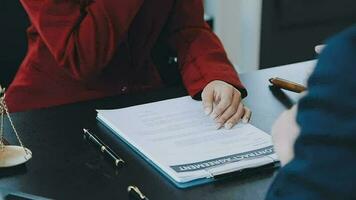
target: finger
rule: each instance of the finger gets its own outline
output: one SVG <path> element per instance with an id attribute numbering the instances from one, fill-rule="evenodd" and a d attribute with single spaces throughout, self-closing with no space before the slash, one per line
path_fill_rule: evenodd
<path id="1" fill-rule="evenodd" d="M 215 119 L 219 116 L 222 115 L 225 110 L 231 105 L 233 97 L 233 94 L 228 92 L 228 94 L 222 94 L 220 102 L 216 105 L 212 114 L 211 115 L 212 118 Z"/>
<path id="2" fill-rule="evenodd" d="M 326 46 L 327 45 L 319 45 L 315 46 L 315 51 L 316 53 L 321 54 L 321 53 Z"/>
<path id="3" fill-rule="evenodd" d="M 243 116 L 245 111 L 244 106 L 242 103 L 240 103 L 236 112 L 230 119 L 229 118 L 225 124 L 225 128 L 227 129 L 230 129 L 240 121 L 242 116 Z"/>
<path id="4" fill-rule="evenodd" d="M 207 88 L 203 90 L 202 95 L 202 101 L 204 109 L 205 114 L 207 115 L 211 114 L 211 113 L 213 110 L 214 91 L 213 89 Z"/>
<path id="5" fill-rule="evenodd" d="M 222 114 L 224 115 L 222 115 L 216 119 L 216 124 L 217 122 L 216 128 L 218 129 L 222 127 L 227 121 L 229 119 L 236 113 L 238 107 L 236 106 L 231 106 Z"/>
<path id="6" fill-rule="evenodd" d="M 216 121 L 219 125 L 220 122 L 221 126 L 223 124 L 225 124 L 225 122 L 233 116 L 237 111 L 239 104 L 240 101 L 239 100 L 237 96 L 238 95 L 234 95 L 231 105 L 223 112 L 223 114 L 218 117 L 217 117 Z"/>
<path id="7" fill-rule="evenodd" d="M 250 109 L 246 107 L 244 107 L 245 111 L 244 114 L 242 118 L 242 122 L 244 123 L 248 123 L 250 120 L 252 113 Z"/>

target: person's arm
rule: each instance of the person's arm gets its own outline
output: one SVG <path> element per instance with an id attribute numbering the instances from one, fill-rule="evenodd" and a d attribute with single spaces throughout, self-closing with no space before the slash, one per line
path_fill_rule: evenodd
<path id="1" fill-rule="evenodd" d="M 244 87 L 241 83 L 232 65 L 228 59 L 225 51 L 220 41 L 208 25 L 204 21 L 204 15 L 203 4 L 201 0 L 182 0 L 176 2 L 169 24 L 169 36 L 168 36 L 170 47 L 176 51 L 184 83 L 186 86 L 190 95 L 195 96 L 202 91 L 205 86 L 210 82 L 214 80 L 222 80 L 231 84 L 238 88 L 242 93 L 243 98 L 247 95 Z"/>
<path id="2" fill-rule="evenodd" d="M 294 148 L 294 159 L 281 169 L 270 189 L 267 199 L 280 200 L 287 200 L 311 199 L 315 200 L 328 199 L 356 199 L 355 183 L 356 177 L 356 104 L 356 70 L 355 66 L 356 60 L 356 25 L 352 28 L 330 41 L 320 56 L 318 64 L 308 83 L 308 93 L 300 102 L 297 117 L 297 121 L 300 127 L 300 135 L 296 141 Z"/>
<path id="3" fill-rule="evenodd" d="M 245 97 L 247 94 L 246 90 L 241 83 L 237 74 L 227 57 L 226 53 L 220 41 L 210 28 L 204 21 L 204 12 L 202 0 L 181 0 L 176 2 L 169 23 L 168 40 L 169 46 L 178 54 L 178 61 L 184 85 L 185 85 L 189 94 L 196 99 L 202 98 L 206 113 L 211 115 L 215 119 L 219 126 L 224 126 L 230 128 L 240 120 L 244 116 L 246 122 L 252 113 L 241 104 L 241 97 Z"/>
<path id="4" fill-rule="evenodd" d="M 296 121 L 296 117 L 297 113 L 298 105 L 294 105 L 291 109 L 286 111 L 281 114 L 272 127 L 272 130 L 271 130 L 274 147 L 274 149 L 278 155 L 280 161 L 282 166 L 283 166 L 292 160 L 294 156 L 294 149 L 293 149 L 295 142 L 296 138 L 299 136 L 300 130 L 300 129 Z"/>
<path id="5" fill-rule="evenodd" d="M 111 59 L 120 42 L 125 35 L 130 24 L 144 0 L 97 0 L 93 1 L 83 0 L 20 0 L 29 16 L 32 24 L 56 61 L 58 62 L 59 66 L 64 68 L 77 80 L 85 80 L 90 79 L 98 74 L 106 65 Z"/>

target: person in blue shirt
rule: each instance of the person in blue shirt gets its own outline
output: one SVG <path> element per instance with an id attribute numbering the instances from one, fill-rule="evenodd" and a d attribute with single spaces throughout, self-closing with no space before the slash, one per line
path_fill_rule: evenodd
<path id="1" fill-rule="evenodd" d="M 316 67 L 308 82 L 308 92 L 300 101 L 298 106 L 282 115 L 273 128 L 275 147 L 283 165 L 271 186 L 266 199 L 271 200 L 299 200 L 310 199 L 314 200 L 325 199 L 356 199 L 356 24 L 345 31 L 329 40 L 326 47 L 322 52 Z M 293 120 L 296 113 L 296 124 L 287 122 Z"/>

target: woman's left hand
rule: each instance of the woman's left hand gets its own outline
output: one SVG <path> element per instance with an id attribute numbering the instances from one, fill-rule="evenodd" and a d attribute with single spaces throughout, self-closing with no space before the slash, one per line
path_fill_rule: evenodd
<path id="1" fill-rule="evenodd" d="M 236 125 L 241 119 L 243 123 L 248 123 L 250 119 L 251 115 L 251 111 L 242 103 L 241 93 L 237 89 L 231 85 L 222 81 L 216 80 L 209 83 L 204 89 L 202 93 L 202 98 L 204 109 L 205 114 L 210 116 L 216 121 L 217 125 L 217 130 L 223 126 L 227 129 L 231 129 L 235 125 Z"/>

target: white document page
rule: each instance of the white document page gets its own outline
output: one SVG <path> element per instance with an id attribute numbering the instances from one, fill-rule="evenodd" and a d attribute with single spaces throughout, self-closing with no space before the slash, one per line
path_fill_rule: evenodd
<path id="1" fill-rule="evenodd" d="M 271 138 L 268 134 L 258 129 L 250 124 L 239 124 L 230 130 L 223 129 L 216 130 L 214 120 L 204 114 L 202 103 L 194 100 L 189 97 L 182 97 L 173 99 L 115 110 L 98 110 L 98 118 L 118 134 L 142 153 L 154 163 L 178 182 L 187 182 L 195 179 L 202 178 L 246 168 L 259 166 L 277 161 L 277 157 L 273 150 Z"/>

